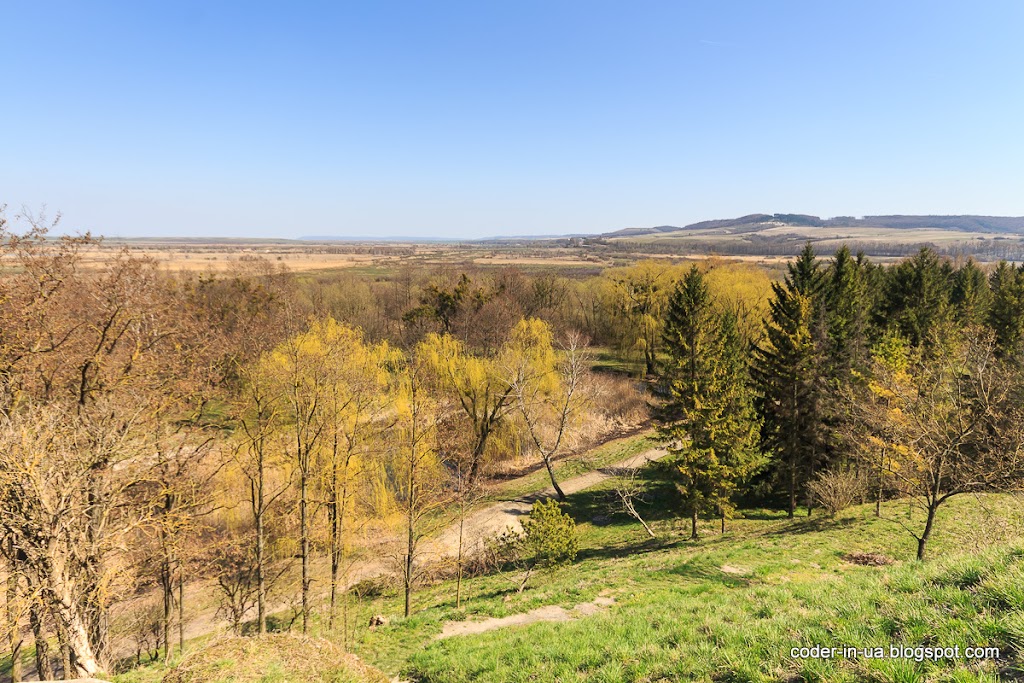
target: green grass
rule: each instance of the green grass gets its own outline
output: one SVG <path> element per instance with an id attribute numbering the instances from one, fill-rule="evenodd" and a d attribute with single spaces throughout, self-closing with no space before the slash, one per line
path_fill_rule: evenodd
<path id="1" fill-rule="evenodd" d="M 578 523 L 581 551 L 575 564 L 534 576 L 525 592 L 516 592 L 522 575 L 512 570 L 465 580 L 463 610 L 454 609 L 454 581 L 445 581 L 420 589 L 414 597 L 415 615 L 403 620 L 397 593 L 363 601 L 352 609 L 353 653 L 390 674 L 425 683 L 459 683 L 473 681 L 758 681 L 898 682 L 1019 680 L 1024 674 L 1024 543 L 1020 537 L 1024 510 L 1019 500 L 1009 496 L 959 497 L 942 509 L 926 563 L 913 561 L 917 542 L 898 523 L 914 526 L 922 522 L 903 501 L 886 504 L 879 520 L 870 505 L 854 508 L 835 521 L 821 517 L 789 519 L 773 510 L 746 509 L 719 535 L 717 519 L 702 521 L 702 541 L 688 541 L 688 522 L 671 514 L 672 490 L 652 480 L 644 513 L 660 537 L 649 541 L 639 524 L 611 507 L 611 483 L 572 495 L 566 509 Z M 887 648 L 891 645 L 999 647 L 1000 660 L 919 662 L 901 659 L 793 659 L 790 648 L 815 645 Z M 546 605 L 574 606 L 600 595 L 612 595 L 616 604 L 601 613 L 574 621 L 541 623 L 440 640 L 436 639 L 446 621 L 506 616 Z M 636 437 L 611 444 L 596 459 L 618 460 L 651 445 Z M 887 567 L 856 566 L 843 559 L 851 552 L 881 553 L 895 561 Z M 159 665 L 119 677 L 119 683 L 148 683 L 159 680 Z M 365 627 L 371 614 L 387 614 L 392 623 L 372 631 Z M 315 620 L 312 631 L 338 640 Z"/>
<path id="2" fill-rule="evenodd" d="M 792 521 L 773 511 L 747 510 L 745 518 L 732 521 L 725 535 L 711 535 L 715 521 L 706 521 L 706 539 L 695 543 L 682 539 L 688 530 L 665 511 L 668 491 L 655 491 L 657 505 L 647 511 L 663 540 L 648 542 L 639 525 L 622 515 L 612 515 L 607 525 L 590 523 L 597 514 L 606 514 L 607 486 L 572 496 L 569 509 L 580 525 L 582 551 L 578 563 L 537 578 L 523 595 L 515 592 L 519 575 L 482 576 L 467 581 L 465 611 L 454 610 L 452 583 L 442 583 L 419 592 L 416 616 L 359 636 L 355 651 L 369 661 L 412 680 L 451 683 L 466 681 L 839 681 L 996 680 L 996 672 L 1019 668 L 1018 649 L 1024 646 L 1024 555 L 1013 538 L 969 555 L 963 551 L 995 517 L 1010 520 L 1019 529 L 1020 503 L 1007 497 L 976 499 L 954 499 L 942 514 L 928 563 L 912 561 L 916 543 L 895 521 L 874 518 L 871 506 L 858 507 L 839 520 L 797 518 Z M 997 662 L 876 660 L 793 660 L 789 654 L 792 646 L 999 646 L 1004 658 Z M 568 623 L 541 623 L 437 641 L 444 620 L 506 615 L 549 604 L 571 606 L 603 594 L 612 593 L 617 603 L 607 612 Z M 897 561 L 889 567 L 863 567 L 846 563 L 844 556 L 853 551 L 882 553 Z M 386 598 L 366 607 L 369 612 L 398 613 L 397 598 Z M 886 505 L 885 514 L 909 523 L 904 502 Z"/>

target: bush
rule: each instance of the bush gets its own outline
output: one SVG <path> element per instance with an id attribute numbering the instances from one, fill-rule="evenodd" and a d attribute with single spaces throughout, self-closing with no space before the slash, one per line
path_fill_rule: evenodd
<path id="1" fill-rule="evenodd" d="M 548 567 L 574 561 L 578 552 L 578 541 L 576 537 L 576 526 L 574 520 L 564 512 L 555 500 L 534 502 L 528 521 L 524 521 L 523 552 L 526 560 L 536 567 Z"/>
<path id="2" fill-rule="evenodd" d="M 864 482 L 854 471 L 836 469 L 819 473 L 816 478 L 808 484 L 808 489 L 813 497 L 825 510 L 830 517 L 834 517 L 839 513 L 856 503 L 864 493 Z"/>

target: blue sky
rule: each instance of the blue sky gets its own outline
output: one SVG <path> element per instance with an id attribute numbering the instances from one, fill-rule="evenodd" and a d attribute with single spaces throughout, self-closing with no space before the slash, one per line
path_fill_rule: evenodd
<path id="1" fill-rule="evenodd" d="M 541 1 L 307 3 L 0 1 L 0 78 L 5 91 L 0 112 L 0 203 L 63 211 L 66 230 L 88 229 L 110 235 L 265 236 L 340 235 L 465 237 L 607 231 L 629 226 L 676 224 L 763 211 L 830 215 L 893 213 L 1024 215 L 1024 2 L 862 1 L 767 2 Z"/>

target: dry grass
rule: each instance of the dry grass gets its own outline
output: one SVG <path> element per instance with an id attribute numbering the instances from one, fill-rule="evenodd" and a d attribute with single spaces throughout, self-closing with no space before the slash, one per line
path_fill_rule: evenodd
<path id="1" fill-rule="evenodd" d="M 249 638 L 229 637 L 217 640 L 186 658 L 163 678 L 164 683 L 385 683 L 389 680 L 379 671 L 361 662 L 358 657 L 344 652 L 327 640 L 288 633 L 282 633 Z"/>

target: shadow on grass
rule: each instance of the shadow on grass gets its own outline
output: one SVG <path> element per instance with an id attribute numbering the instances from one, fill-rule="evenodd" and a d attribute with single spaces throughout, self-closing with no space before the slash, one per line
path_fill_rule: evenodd
<path id="1" fill-rule="evenodd" d="M 850 517 L 832 518 L 822 515 L 809 518 L 797 518 L 779 528 L 769 532 L 768 535 L 774 535 L 783 536 L 844 529 L 855 525 L 858 520 Z"/>
<path id="2" fill-rule="evenodd" d="M 664 573 L 695 581 L 716 583 L 728 587 L 744 587 L 749 586 L 751 582 L 750 578 L 742 575 L 726 573 L 722 568 L 704 558 L 693 558 L 672 569 L 664 570 Z"/>

